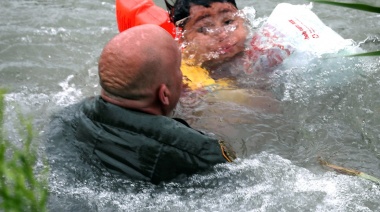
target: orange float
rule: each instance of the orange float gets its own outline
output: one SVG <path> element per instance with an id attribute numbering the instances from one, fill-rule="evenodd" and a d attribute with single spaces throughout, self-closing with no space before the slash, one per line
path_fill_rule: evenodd
<path id="1" fill-rule="evenodd" d="M 145 24 L 155 24 L 160 26 L 167 31 L 175 38 L 176 34 L 176 28 L 173 23 L 170 22 L 170 19 L 167 11 L 162 8 L 158 6 L 151 0 L 116 0 L 116 15 L 119 32 L 123 31 L 134 26 Z"/>

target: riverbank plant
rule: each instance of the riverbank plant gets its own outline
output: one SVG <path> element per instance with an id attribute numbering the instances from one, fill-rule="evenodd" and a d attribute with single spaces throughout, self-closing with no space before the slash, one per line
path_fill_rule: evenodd
<path id="1" fill-rule="evenodd" d="M 364 4 L 359 3 L 355 3 L 337 2 L 333 1 L 317 0 L 313 0 L 312 2 L 331 5 L 342 7 L 345 7 L 353 9 L 358 10 L 375 13 L 379 13 L 380 15 L 380 7 Z M 378 51 L 368 52 L 364 53 L 349 55 L 350 56 L 380 56 L 380 50 Z"/>
<path id="2" fill-rule="evenodd" d="M 5 102 L 4 100 L 5 90 L 0 89 L 0 178 L 0 211 L 26 211 L 41 212 L 46 211 L 46 206 L 48 194 L 47 181 L 47 168 L 42 168 L 37 172 L 36 167 L 38 161 L 38 157 L 35 145 L 32 144 L 33 136 L 33 128 L 30 119 L 26 119 L 21 115 L 19 115 L 20 126 L 20 136 L 22 140 L 22 147 L 18 147 L 14 142 L 8 140 L 4 128 L 4 124 Z"/>

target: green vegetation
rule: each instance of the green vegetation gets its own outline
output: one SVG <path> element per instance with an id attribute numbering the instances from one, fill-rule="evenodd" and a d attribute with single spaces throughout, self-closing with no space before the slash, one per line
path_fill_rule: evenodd
<path id="1" fill-rule="evenodd" d="M 340 2 L 328 1 L 318 0 L 314 0 L 314 2 L 339 6 L 355 9 L 360 10 L 377 13 L 380 13 L 380 7 L 377 7 L 369 5 L 356 3 L 348 3 Z"/>
<path id="2" fill-rule="evenodd" d="M 380 7 L 373 6 L 364 4 L 354 3 L 348 3 L 331 1 L 317 0 L 313 0 L 313 2 L 319 3 L 332 5 L 350 8 L 369 12 L 380 13 Z M 349 55 L 350 56 L 380 56 L 380 51 L 376 51 L 372 52 L 364 53 Z"/>
<path id="3" fill-rule="evenodd" d="M 25 119 L 21 114 L 19 117 L 20 122 L 23 129 L 20 129 L 20 135 L 22 138 L 22 147 L 20 148 L 6 138 L 3 127 L 3 123 L 5 108 L 4 95 L 6 90 L 0 89 L 0 174 L 1 178 L 0 183 L 0 211 L 30 211 L 41 212 L 46 211 L 46 206 L 48 194 L 47 181 L 47 168 L 37 171 L 35 167 L 38 161 L 36 148 L 32 145 L 33 135 L 33 128 L 30 120 Z"/>

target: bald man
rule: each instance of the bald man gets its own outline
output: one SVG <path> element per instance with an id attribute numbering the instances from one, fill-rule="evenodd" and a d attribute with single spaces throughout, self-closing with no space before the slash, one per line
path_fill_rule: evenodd
<path id="1" fill-rule="evenodd" d="M 181 59 L 181 54 L 177 43 L 160 28 L 154 25 L 144 25 L 144 26 L 132 28 L 125 33 L 122 33 L 111 40 L 105 47 L 101 55 L 99 62 L 99 69 L 100 83 L 102 87 L 102 98 L 111 103 L 124 107 L 156 115 L 169 115 L 176 105 L 180 96 L 182 85 L 182 73 L 180 69 Z"/>
<path id="2" fill-rule="evenodd" d="M 75 128 L 77 140 L 84 143 L 89 153 L 93 154 L 112 172 L 122 174 L 133 179 L 149 181 L 155 184 L 175 178 L 182 174 L 186 175 L 207 169 L 218 163 L 231 162 L 235 157 L 234 152 L 225 145 L 223 141 L 203 134 L 189 127 L 187 123 L 182 120 L 169 118 L 180 97 L 182 85 L 182 74 L 180 69 L 181 55 L 178 45 L 165 30 L 155 25 L 141 25 L 129 29 L 117 35 L 106 44 L 101 54 L 98 65 L 100 84 L 102 88 L 100 96 L 89 98 L 83 101 L 76 116 Z"/>

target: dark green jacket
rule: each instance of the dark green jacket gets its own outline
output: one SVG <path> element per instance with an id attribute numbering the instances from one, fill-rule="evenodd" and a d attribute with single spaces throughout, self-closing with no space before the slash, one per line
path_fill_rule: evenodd
<path id="1" fill-rule="evenodd" d="M 99 97 L 93 97 L 87 99 L 83 102 L 77 115 L 76 132 L 76 137 L 80 142 L 85 142 L 90 149 L 101 161 L 106 167 L 112 171 L 124 174 L 130 178 L 149 181 L 156 183 L 172 179 L 181 174 L 191 174 L 201 170 L 205 170 L 216 164 L 226 162 L 232 160 L 226 147 L 221 142 L 214 138 L 205 135 L 176 120 L 163 116 L 152 115 L 126 109 L 112 104 L 105 101 Z"/>

